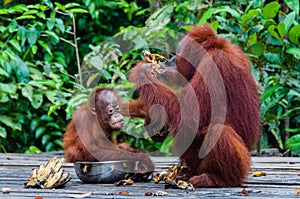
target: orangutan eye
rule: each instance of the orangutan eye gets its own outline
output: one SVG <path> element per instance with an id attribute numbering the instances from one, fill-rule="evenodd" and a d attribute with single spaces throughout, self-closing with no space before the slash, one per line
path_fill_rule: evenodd
<path id="1" fill-rule="evenodd" d="M 116 106 L 115 111 L 119 112 L 120 110 L 119 106 Z"/>
<path id="2" fill-rule="evenodd" d="M 109 108 L 108 110 L 108 114 L 113 114 L 114 110 L 113 108 Z"/>

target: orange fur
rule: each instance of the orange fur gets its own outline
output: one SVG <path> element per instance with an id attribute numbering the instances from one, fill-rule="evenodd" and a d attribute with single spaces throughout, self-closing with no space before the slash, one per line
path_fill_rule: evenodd
<path id="1" fill-rule="evenodd" d="M 138 63 L 131 71 L 129 79 L 135 83 L 141 96 L 129 106 L 132 112 L 140 107 L 149 107 L 158 104 L 164 107 L 167 113 L 165 128 L 176 138 L 175 147 L 180 153 L 180 158 L 187 165 L 188 171 L 184 173 L 196 187 L 223 187 L 238 186 L 244 182 L 250 167 L 250 160 L 249 151 L 260 135 L 259 100 L 256 84 L 251 74 L 249 61 L 246 54 L 238 47 L 217 36 L 209 25 L 194 27 L 182 41 L 176 60 L 176 68 L 168 67 L 168 73 L 162 74 L 157 78 L 152 77 L 150 72 L 151 64 L 143 62 Z M 160 111 L 153 113 L 150 120 L 149 113 L 145 116 L 147 124 L 154 123 L 162 117 Z M 200 157 L 199 152 L 202 146 L 212 148 L 205 157 Z M 167 83 L 167 82 L 180 82 L 180 88 L 175 90 Z M 188 149 L 182 148 L 191 136 L 195 137 Z M 192 94 L 196 95 L 198 107 L 190 104 L 192 100 Z M 194 136 L 190 130 L 198 125 L 198 132 Z M 218 139 L 215 143 L 211 141 L 214 134 L 218 135 Z M 181 74 L 187 81 L 178 81 Z M 216 75 L 216 68 L 220 75 L 221 79 Z M 167 79 L 169 81 L 161 81 Z"/>

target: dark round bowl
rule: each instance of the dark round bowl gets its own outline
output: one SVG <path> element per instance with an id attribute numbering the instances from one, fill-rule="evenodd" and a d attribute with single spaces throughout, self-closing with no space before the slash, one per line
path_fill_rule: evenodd
<path id="1" fill-rule="evenodd" d="M 119 160 L 121 161 L 114 161 L 92 162 L 78 162 L 74 163 L 75 172 L 80 180 L 86 183 L 112 183 L 125 179 L 125 175 L 130 175 L 136 172 L 138 163 L 138 161 Z"/>

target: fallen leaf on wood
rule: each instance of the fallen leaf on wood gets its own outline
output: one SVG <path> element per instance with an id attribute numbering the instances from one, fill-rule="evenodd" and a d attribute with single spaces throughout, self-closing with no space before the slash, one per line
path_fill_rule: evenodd
<path id="1" fill-rule="evenodd" d="M 254 177 L 257 177 L 266 176 L 266 173 L 261 171 L 257 171 L 259 172 L 255 172 L 250 176 Z"/>
<path id="2" fill-rule="evenodd" d="M 147 192 L 146 191 L 145 196 L 152 196 L 154 194 L 151 192 Z"/>
<path id="3" fill-rule="evenodd" d="M 119 194 L 122 195 L 126 195 L 130 193 L 127 191 L 120 191 Z"/>
<path id="4" fill-rule="evenodd" d="M 90 196 L 93 192 L 86 192 L 88 193 L 80 194 L 69 194 L 70 197 L 77 198 L 85 198 Z"/>
<path id="5" fill-rule="evenodd" d="M 242 194 L 247 195 L 249 194 L 248 190 L 244 188 L 242 191 Z"/>
<path id="6" fill-rule="evenodd" d="M 300 193 L 300 188 L 295 188 L 294 191 L 294 195 L 299 195 Z"/>

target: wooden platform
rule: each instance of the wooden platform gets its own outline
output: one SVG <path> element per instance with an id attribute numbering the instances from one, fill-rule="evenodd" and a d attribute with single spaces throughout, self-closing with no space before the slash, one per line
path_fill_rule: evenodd
<path id="1" fill-rule="evenodd" d="M 45 163 L 54 156 L 63 156 L 62 152 L 56 153 L 45 153 L 33 155 L 21 154 L 0 154 L 0 189 L 5 188 L 10 188 L 10 192 L 6 194 L 0 192 L 0 198 L 14 198 L 18 199 L 27 198 L 33 199 L 36 197 L 45 198 L 73 198 L 68 194 L 81 194 L 89 192 L 94 192 L 87 198 L 178 198 L 242 198 L 246 197 L 251 198 L 299 198 L 300 195 L 296 196 L 294 194 L 295 188 L 300 188 L 300 158 L 257 157 L 252 157 L 252 172 L 259 171 L 265 172 L 267 176 L 261 177 L 251 177 L 249 173 L 248 183 L 244 188 L 250 192 L 246 195 L 242 193 L 243 187 L 229 188 L 199 188 L 194 191 L 190 191 L 174 189 L 164 189 L 164 184 L 154 184 L 153 182 L 143 183 L 136 183 L 131 186 L 118 187 L 111 184 L 83 184 L 77 177 L 73 168 L 73 164 L 68 163 L 64 164 L 64 169 L 71 174 L 72 179 L 64 188 L 47 190 L 41 189 L 25 189 L 24 184 L 27 180 L 28 174 L 41 163 Z M 157 167 L 157 171 L 165 170 L 171 165 L 177 163 L 178 159 L 174 158 L 157 157 L 153 159 Z M 146 191 L 154 193 L 159 191 L 164 191 L 168 192 L 168 196 L 145 196 Z M 128 191 L 129 195 L 119 195 L 120 191 Z"/>

